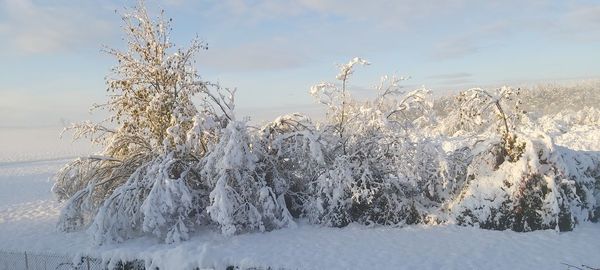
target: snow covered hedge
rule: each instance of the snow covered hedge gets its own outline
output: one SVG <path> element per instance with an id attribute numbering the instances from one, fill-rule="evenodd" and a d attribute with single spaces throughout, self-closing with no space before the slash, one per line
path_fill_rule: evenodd
<path id="1" fill-rule="evenodd" d="M 198 228 L 212 227 L 227 235 L 295 226 L 295 219 L 302 218 L 316 224 L 341 227 L 353 223 L 369 225 L 388 225 L 456 223 L 490 229 L 525 231 L 544 229 L 570 230 L 580 222 L 597 221 L 600 216 L 600 157 L 598 153 L 577 151 L 557 146 L 543 129 L 580 121 L 597 123 L 596 117 L 573 116 L 539 117 L 522 109 L 540 107 L 521 103 L 521 90 L 506 87 L 493 91 L 470 89 L 440 103 L 424 88 L 409 92 L 401 91 L 402 77 L 383 77 L 374 100 L 364 101 L 353 99 L 347 87 L 356 65 L 370 65 L 366 60 L 357 57 L 341 67 L 336 82 L 322 82 L 309 91 L 327 109 L 326 120 L 316 123 L 300 114 L 282 116 L 260 128 L 250 128 L 245 121 L 235 120 L 233 90 L 202 80 L 193 67 L 195 54 L 207 46 L 195 40 L 188 49 L 174 50 L 169 40 L 169 21 L 160 16 L 152 20 L 142 5 L 123 16 L 128 51 L 108 50 L 119 61 L 107 80 L 110 97 L 107 103 L 97 106 L 108 110 L 112 115 L 104 123 L 82 123 L 73 127 L 76 137 L 87 136 L 105 149 L 96 155 L 74 160 L 57 173 L 53 190 L 58 199 L 66 202 L 60 217 L 59 228 L 65 231 L 87 229 L 98 243 L 117 242 L 145 235 L 153 235 L 169 243 L 185 240 Z"/>

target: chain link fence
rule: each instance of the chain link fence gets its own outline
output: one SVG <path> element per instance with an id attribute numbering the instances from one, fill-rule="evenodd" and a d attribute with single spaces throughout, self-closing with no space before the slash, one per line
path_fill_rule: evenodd
<path id="1" fill-rule="evenodd" d="M 5 251 L 0 251 L 0 270 L 108 270 L 108 266 L 99 259 L 90 257 L 82 257 L 74 260 L 72 256 L 48 253 L 35 253 L 27 252 Z M 115 267 L 109 269 L 112 270 L 144 270 L 144 265 L 142 261 L 133 261 L 135 262 L 117 263 Z"/>

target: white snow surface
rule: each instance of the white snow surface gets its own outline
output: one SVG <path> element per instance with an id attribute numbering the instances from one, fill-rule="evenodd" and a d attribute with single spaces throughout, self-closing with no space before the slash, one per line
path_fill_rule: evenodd
<path id="1" fill-rule="evenodd" d="M 434 226 L 411 226 L 402 228 L 382 227 L 369 227 L 354 225 L 339 229 L 309 225 L 300 221 L 298 228 L 284 229 L 270 232 L 228 236 L 223 236 L 216 230 L 206 230 L 195 233 L 190 240 L 177 244 L 164 244 L 153 238 L 145 237 L 118 244 L 95 246 L 86 232 L 67 233 L 59 232 L 56 226 L 61 205 L 53 197 L 50 191 L 52 184 L 51 176 L 68 160 L 52 155 L 16 161 L 7 157 L 0 157 L 0 251 L 20 251 L 63 254 L 73 256 L 88 255 L 108 260 L 129 259 L 144 259 L 149 266 L 156 266 L 162 269 L 191 269 L 198 266 L 210 269 L 223 269 L 230 265 L 239 266 L 243 269 L 251 267 L 267 267 L 289 269 L 570 269 L 565 264 L 580 266 L 600 267 L 600 224 L 586 223 L 580 224 L 571 232 L 560 233 L 552 230 L 523 233 L 508 231 L 493 231 L 452 225 Z M 575 126 L 563 134 L 554 136 L 555 143 L 577 150 L 600 151 L 600 128 L 585 126 Z"/>

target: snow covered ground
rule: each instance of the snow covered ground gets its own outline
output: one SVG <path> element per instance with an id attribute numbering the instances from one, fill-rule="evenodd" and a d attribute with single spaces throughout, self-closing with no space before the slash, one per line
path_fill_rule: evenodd
<path id="1" fill-rule="evenodd" d="M 60 209 L 60 204 L 54 200 L 50 191 L 52 184 L 51 176 L 69 159 L 59 157 L 67 152 L 43 156 L 21 155 L 30 159 L 20 158 L 16 160 L 6 156 L 13 153 L 3 152 L 0 164 L 0 250 L 9 251 L 46 252 L 71 255 L 88 254 L 95 257 L 129 259 L 142 258 L 163 269 L 190 269 L 195 266 L 222 269 L 229 265 L 248 267 L 266 266 L 289 269 L 570 269 L 564 264 L 600 267 L 600 224 L 582 224 L 572 232 L 540 231 L 525 233 L 518 233 L 510 231 L 491 231 L 451 225 L 441 226 L 415 226 L 403 228 L 351 226 L 342 229 L 318 227 L 300 223 L 298 228 L 226 237 L 212 231 L 200 232 L 184 243 L 167 245 L 150 238 L 135 239 L 124 244 L 93 247 L 86 232 L 66 233 L 59 232 L 55 227 Z M 570 147 L 597 151 L 600 129 L 580 127 L 555 139 L 560 144 L 578 144 Z"/>

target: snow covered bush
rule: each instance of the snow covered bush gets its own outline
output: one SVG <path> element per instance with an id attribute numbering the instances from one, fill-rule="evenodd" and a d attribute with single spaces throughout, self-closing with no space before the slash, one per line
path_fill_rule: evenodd
<path id="1" fill-rule="evenodd" d="M 599 167 L 598 156 L 581 153 L 556 146 L 546 134 L 532 131 L 530 136 L 522 133 L 518 137 L 527 139 L 522 157 L 515 161 L 506 160 L 498 164 L 498 157 L 502 150 L 498 143 L 489 142 L 496 151 L 489 151 L 487 147 L 476 155 L 467 171 L 469 183 L 459 196 L 450 205 L 450 210 L 454 213 L 458 224 L 469 225 L 477 225 L 483 228 L 500 230 L 509 229 L 517 231 L 528 231 L 544 229 L 554 229 L 562 231 L 572 230 L 575 225 L 581 222 L 596 219 L 598 206 L 597 193 L 598 176 L 597 172 Z"/>
<path id="2" fill-rule="evenodd" d="M 218 224 L 225 235 L 231 235 L 238 231 L 257 230 L 264 231 L 295 224 L 288 211 L 283 197 L 275 193 L 272 187 L 268 185 L 264 170 L 271 164 L 264 164 L 259 161 L 261 149 L 256 149 L 247 131 L 246 125 L 242 122 L 231 121 L 225 129 L 218 144 L 214 145 L 202 163 L 202 175 L 209 181 L 209 185 L 215 187 L 210 194 L 210 204 L 207 208 L 208 213 L 213 221 Z"/>
<path id="3" fill-rule="evenodd" d="M 305 206 L 311 199 L 308 188 L 324 170 L 327 160 L 331 159 L 328 155 L 328 146 L 327 134 L 316 127 L 309 118 L 300 114 L 283 115 L 259 129 L 255 143 L 255 148 L 260 148 L 260 163 L 264 165 L 264 175 L 267 182 L 286 204 L 291 214 L 296 218 L 300 217 Z"/>
<path id="4" fill-rule="evenodd" d="M 313 222 L 337 227 L 344 226 L 350 223 L 396 225 L 429 222 L 429 214 L 434 212 L 441 203 L 450 196 L 453 184 L 460 182 L 466 168 L 458 163 L 466 161 L 450 159 L 436 138 L 426 136 L 419 128 L 432 121 L 431 111 L 432 105 L 429 90 L 421 89 L 407 93 L 400 90 L 399 82 L 404 78 L 394 77 L 384 77 L 377 89 L 379 94 L 374 101 L 355 101 L 347 92 L 346 86 L 356 64 L 365 65 L 369 62 L 359 58 L 353 58 L 347 65 L 342 65 L 338 76 L 339 84 L 331 83 L 320 83 L 311 88 L 311 94 L 328 107 L 327 116 L 328 121 L 320 127 L 321 148 L 326 158 L 320 172 L 312 178 L 308 186 L 309 201 L 305 202 L 303 215 Z"/>
<path id="5" fill-rule="evenodd" d="M 467 180 L 462 191 L 451 201 L 447 203 L 448 207 L 443 210 L 452 214 L 448 221 L 455 220 L 458 224 L 475 225 L 489 229 L 524 231 L 544 229 L 571 230 L 577 223 L 596 219 L 598 180 L 596 173 L 600 165 L 597 161 L 598 157 L 595 153 L 579 152 L 556 146 L 548 134 L 540 130 L 553 132 L 565 125 L 545 118 L 536 118 L 535 112 L 524 112 L 523 107 L 533 108 L 520 102 L 521 91 L 504 87 L 492 93 L 481 89 L 471 89 L 458 95 L 457 100 L 445 106 L 457 108 L 448 110 L 441 128 L 446 134 L 451 134 L 454 141 L 464 141 L 472 151 L 472 160 L 468 165 Z M 593 113 L 586 117 L 576 113 L 566 122 L 593 121 Z"/>
<path id="6" fill-rule="evenodd" d="M 548 134 L 539 130 L 548 130 L 546 120 L 540 123 L 529 113 L 524 112 L 522 103 L 519 99 L 520 91 L 504 87 L 493 93 L 480 89 L 471 89 L 461 93 L 451 107 L 459 108 L 448 111 L 441 129 L 454 136 L 452 140 L 466 142 L 472 153 L 472 159 L 466 172 L 467 177 L 463 190 L 452 200 L 448 202 L 445 211 L 451 213 L 450 221 L 455 220 L 458 224 L 475 225 L 489 229 L 524 231 L 544 229 L 570 230 L 579 222 L 595 219 L 597 206 L 596 172 L 600 164 L 596 161 L 598 157 L 594 153 L 569 152 L 564 148 L 556 146 Z M 586 168 L 574 169 L 583 165 Z M 498 123 L 484 125 L 482 123 Z M 582 164 L 579 160 L 585 160 Z"/>
<path id="7" fill-rule="evenodd" d="M 508 87 L 503 87 L 493 92 L 489 92 L 480 88 L 473 88 L 462 92 L 456 97 L 458 109 L 454 110 L 447 118 L 443 127 L 447 132 L 454 133 L 458 131 L 474 132 L 494 131 L 500 134 L 502 139 L 501 143 L 504 157 L 511 161 L 515 161 L 519 159 L 524 147 L 523 143 L 519 141 L 514 131 L 518 122 L 523 116 L 523 112 L 521 108 L 522 101 L 519 99 L 520 93 L 520 89 L 515 89 Z"/>

